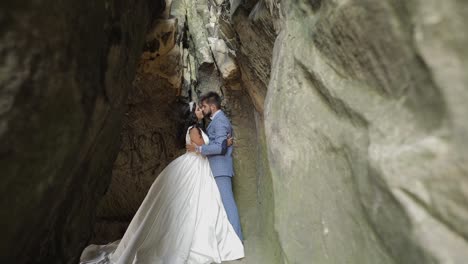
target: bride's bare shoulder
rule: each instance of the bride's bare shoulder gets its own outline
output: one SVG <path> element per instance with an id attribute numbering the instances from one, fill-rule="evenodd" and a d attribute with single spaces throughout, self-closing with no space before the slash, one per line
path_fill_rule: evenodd
<path id="1" fill-rule="evenodd" d="M 202 136 L 200 129 L 195 127 L 193 127 L 189 129 L 189 133 L 191 141 L 192 142 L 200 146 L 201 145 L 205 144 L 205 143 Z"/>

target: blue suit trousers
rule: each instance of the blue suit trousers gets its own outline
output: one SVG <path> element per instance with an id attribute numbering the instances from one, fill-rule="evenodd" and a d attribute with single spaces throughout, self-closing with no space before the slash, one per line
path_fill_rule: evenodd
<path id="1" fill-rule="evenodd" d="M 241 241 L 243 241 L 243 237 L 241 229 L 239 214 L 232 190 L 232 178 L 229 176 L 218 176 L 214 178 L 216 182 L 221 195 L 222 201 L 227 214 L 228 219 Z"/>

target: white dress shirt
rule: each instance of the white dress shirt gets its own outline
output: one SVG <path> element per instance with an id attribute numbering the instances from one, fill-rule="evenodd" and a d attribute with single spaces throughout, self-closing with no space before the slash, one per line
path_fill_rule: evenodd
<path id="1" fill-rule="evenodd" d="M 220 109 L 216 111 L 210 118 L 212 121 L 215 117 L 220 111 L 221 111 Z"/>

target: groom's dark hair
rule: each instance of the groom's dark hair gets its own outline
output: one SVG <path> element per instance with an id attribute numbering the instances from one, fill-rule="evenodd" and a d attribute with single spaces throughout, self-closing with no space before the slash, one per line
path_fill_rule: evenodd
<path id="1" fill-rule="evenodd" d="M 221 109 L 221 98 L 218 93 L 214 92 L 211 91 L 201 96 L 200 101 L 202 103 L 206 101 L 208 105 L 209 104 L 213 104 L 219 109 Z"/>

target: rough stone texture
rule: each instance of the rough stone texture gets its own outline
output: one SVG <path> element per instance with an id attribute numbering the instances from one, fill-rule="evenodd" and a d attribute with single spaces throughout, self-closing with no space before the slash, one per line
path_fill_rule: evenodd
<path id="1" fill-rule="evenodd" d="M 216 65 L 220 73 L 223 80 L 227 81 L 236 80 L 239 76 L 239 70 L 236 62 L 233 55 L 229 53 L 229 49 L 224 41 L 225 40 L 214 38 L 209 38 L 210 48 L 216 61 Z"/>
<path id="2" fill-rule="evenodd" d="M 250 104 L 245 99 L 236 101 L 232 113 L 241 112 L 247 105 L 251 104 L 255 107 L 254 116 L 250 115 L 245 116 L 243 121 L 233 121 L 236 131 L 240 130 L 245 135 L 240 142 L 236 140 L 238 146 L 244 142 L 248 142 L 256 147 L 242 153 L 235 153 L 235 168 L 250 176 L 250 180 L 241 175 L 235 182 L 235 193 L 238 200 L 244 226 L 247 226 L 247 238 L 245 245 L 246 257 L 241 263 L 283 263 L 283 253 L 279 243 L 279 238 L 275 228 L 274 218 L 275 212 L 275 199 L 273 193 L 273 184 L 269 167 L 264 127 L 263 109 L 270 73 L 274 42 L 276 35 L 273 16 L 268 13 L 256 20 L 249 19 L 249 14 L 256 4 L 251 1 L 244 1 L 238 8 L 232 19 L 232 27 L 238 37 L 238 42 L 234 45 L 237 61 L 241 71 L 241 84 L 243 92 L 248 94 L 250 98 Z M 245 199 L 245 193 L 242 189 L 254 188 L 256 203 L 256 214 L 245 217 L 244 204 L 248 204 Z M 255 160 L 254 169 L 247 169 L 243 162 Z M 256 120 L 252 128 L 245 119 L 252 119 Z"/>
<path id="3" fill-rule="evenodd" d="M 180 66 L 181 56 L 180 47 L 176 45 L 177 25 L 177 18 L 160 18 L 154 22 L 153 28 L 147 33 L 145 49 L 141 56 L 135 79 L 127 100 L 127 109 L 123 121 L 120 150 L 112 171 L 112 180 L 106 194 L 100 203 L 97 214 L 98 220 L 95 226 L 93 244 L 103 244 L 120 239 L 123 235 L 129 223 L 145 197 L 149 188 L 161 171 L 173 160 L 186 150 L 176 140 L 177 123 L 174 104 L 181 89 L 182 70 Z"/>
<path id="4" fill-rule="evenodd" d="M 272 172 L 275 204 L 274 219 L 285 263 L 400 263 L 465 263 L 468 256 L 467 228 L 468 218 L 468 153 L 465 148 L 468 138 L 466 117 L 468 92 L 468 34 L 464 26 L 468 12 L 468 3 L 463 1 L 383 1 L 349 0 L 345 1 L 312 1 L 282 2 L 283 24 L 275 44 L 270 81 L 265 106 L 265 121 L 269 161 Z"/>
<path id="5" fill-rule="evenodd" d="M 268 167 L 263 129 L 263 119 L 256 113 L 254 105 L 248 93 L 240 71 L 223 75 L 223 71 L 227 68 L 236 69 L 238 64 L 237 51 L 233 50 L 239 45 L 235 40 L 235 30 L 227 18 L 226 4 L 218 5 L 214 2 L 174 1 L 172 13 L 179 19 L 179 26 L 184 19 L 183 15 L 187 14 L 185 27 L 180 25 L 182 38 L 187 40 L 184 44 L 184 84 L 181 92 L 197 101 L 199 95 L 211 90 L 220 93 L 223 97 L 223 108 L 231 120 L 234 130 L 235 141 L 234 164 L 235 176 L 233 181 L 236 200 L 238 204 L 245 239 L 246 257 L 241 263 L 279 263 L 281 251 L 277 242 L 278 238 L 273 226 L 273 209 L 271 177 Z M 205 55 L 199 51 L 207 48 L 213 61 L 207 60 Z M 201 6 L 208 4 L 210 12 L 204 12 Z M 206 40 L 195 37 L 193 32 L 198 36 L 205 36 Z M 261 140 L 262 144 L 257 144 L 257 140 Z M 210 24 L 208 27 L 201 27 Z"/>
<path id="6" fill-rule="evenodd" d="M 175 122 L 170 119 L 172 103 L 179 88 L 180 95 L 197 100 L 199 95 L 212 89 L 223 95 L 223 108 L 231 119 L 234 129 L 236 146 L 234 155 L 235 163 L 234 191 L 240 212 L 246 246 L 247 258 L 241 263 L 280 263 L 280 251 L 277 236 L 273 229 L 273 209 L 271 176 L 268 167 L 263 129 L 257 134 L 257 126 L 263 127 L 263 121 L 256 111 L 240 77 L 234 54 L 221 38 L 215 36 L 220 24 L 215 23 L 213 28 L 204 28 L 202 21 L 219 21 L 214 15 L 219 12 L 198 12 L 195 2 L 174 1 L 171 13 L 174 17 L 168 18 L 178 23 L 173 49 L 164 55 L 153 43 L 165 43 L 159 39 L 162 35 L 173 36 L 171 30 L 175 28 L 173 23 L 160 19 L 149 33 L 135 82 L 128 99 L 128 109 L 124 119 L 124 128 L 121 134 L 122 143 L 119 155 L 114 165 L 112 182 L 104 198 L 100 204 L 93 243 L 104 244 L 120 238 L 155 178 L 166 165 L 181 153 L 176 149 L 174 140 Z M 238 72 L 222 76 L 226 65 L 232 65 Z M 234 31 L 224 24 L 224 30 Z M 183 81 L 178 83 L 171 81 L 176 79 Z M 206 37 L 201 39 L 191 34 Z M 258 138 L 263 144 L 256 144 Z M 203 51 L 209 52 L 208 57 Z"/>
<path id="7" fill-rule="evenodd" d="M 196 100 L 200 94 L 210 90 L 218 91 L 224 98 L 223 107 L 232 121 L 236 137 L 234 189 L 244 230 L 247 257 L 238 263 L 409 263 L 465 263 L 468 256 L 468 153 L 465 146 L 468 141 L 468 88 L 468 33 L 465 29 L 468 5 L 465 1 L 412 0 L 408 1 L 334 0 L 291 1 L 257 0 L 184 0 L 168 1 L 163 15 L 153 22 L 158 2 L 101 1 L 90 3 L 70 0 L 57 2 L 0 5 L 0 145 L 2 226 L 4 231 L 0 255 L 2 263 L 76 263 L 78 255 L 90 238 L 97 202 L 108 187 L 106 195 L 99 205 L 94 242 L 105 243 L 119 238 L 158 173 L 180 153 L 173 138 L 174 124 L 170 117 L 172 100 L 178 95 Z M 132 82 L 138 58 L 138 77 Z"/>
<path id="8" fill-rule="evenodd" d="M 270 75 L 274 42 L 276 38 L 276 32 L 274 28 L 272 16 L 268 14 L 261 19 L 253 20 L 249 19 L 250 8 L 248 4 L 240 6 L 233 18 L 233 25 L 239 37 L 238 53 L 239 62 L 242 74 L 242 79 L 245 86 L 257 111 L 262 114 L 264 110 L 264 100 L 266 96 Z"/>
<path id="9" fill-rule="evenodd" d="M 121 238 L 125 230 L 122 227 L 128 224 L 146 195 L 149 188 L 159 174 L 167 165 L 171 161 L 183 153 L 184 149 L 178 144 L 175 136 L 177 131 L 176 122 L 172 119 L 174 109 L 172 103 L 176 98 L 175 90 L 172 85 L 152 76 L 143 76 L 138 72 L 128 103 L 128 110 L 123 121 L 123 129 L 121 133 L 121 144 L 119 154 L 114 164 L 112 180 L 108 190 L 100 204 L 97 215 L 98 221 L 95 230 L 95 238 L 92 242 L 98 244 L 114 241 Z M 109 227 L 109 222 L 113 222 Z"/>
<path id="10" fill-rule="evenodd" d="M 33 1 L 3 1 L 0 5 L 0 164 L 2 170 L 0 179 L 2 240 L 0 248 L 0 263 L 76 263 L 81 251 L 89 240 L 97 202 L 109 183 L 111 167 L 118 151 L 118 143 L 124 102 L 133 77 L 137 60 L 143 45 L 145 33 L 151 20 L 162 8 L 161 1 L 50 1 Z"/>

